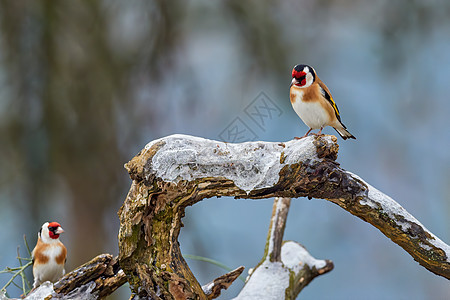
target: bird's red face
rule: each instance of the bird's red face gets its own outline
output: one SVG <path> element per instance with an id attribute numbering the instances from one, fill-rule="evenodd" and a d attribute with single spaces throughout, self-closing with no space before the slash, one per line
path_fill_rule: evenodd
<path id="1" fill-rule="evenodd" d="M 297 86 L 304 86 L 306 83 L 306 73 L 302 71 L 298 71 L 294 68 L 292 71 L 293 83 L 294 84 Z"/>
<path id="2" fill-rule="evenodd" d="M 295 65 L 292 71 L 292 77 L 291 86 L 294 85 L 297 87 L 302 88 L 306 88 L 310 86 L 314 83 L 315 79 L 315 72 L 313 68 L 307 65 Z"/>
<path id="3" fill-rule="evenodd" d="M 61 226 L 58 222 L 50 222 L 48 226 L 49 234 L 50 238 L 54 239 L 58 239 L 60 234 L 64 232 L 63 228 Z"/>

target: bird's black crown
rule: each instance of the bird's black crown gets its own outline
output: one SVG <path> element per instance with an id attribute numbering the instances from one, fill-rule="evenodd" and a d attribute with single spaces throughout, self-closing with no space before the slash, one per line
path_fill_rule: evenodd
<path id="1" fill-rule="evenodd" d="M 315 81 L 315 77 L 316 77 L 315 71 L 311 66 L 303 64 L 299 64 L 295 66 L 294 65 L 294 70 L 298 72 L 303 72 L 305 68 L 308 68 L 308 71 L 312 74 L 313 78 L 313 81 Z"/>

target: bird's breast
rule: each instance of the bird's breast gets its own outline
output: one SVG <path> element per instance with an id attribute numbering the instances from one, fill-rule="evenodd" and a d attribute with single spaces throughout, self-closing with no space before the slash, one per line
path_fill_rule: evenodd
<path id="1" fill-rule="evenodd" d="M 35 264 L 43 264 L 50 263 L 63 264 L 66 258 L 66 252 L 67 252 L 64 246 L 62 243 L 58 243 L 54 244 L 48 244 L 40 245 L 40 246 L 35 253 Z"/>
<path id="2" fill-rule="evenodd" d="M 330 124 L 330 117 L 328 112 L 324 108 L 319 99 L 312 101 L 304 101 L 304 92 L 300 90 L 295 89 L 291 89 L 290 97 L 292 106 L 294 110 L 297 114 L 307 126 L 313 129 L 319 129 L 326 126 Z"/>

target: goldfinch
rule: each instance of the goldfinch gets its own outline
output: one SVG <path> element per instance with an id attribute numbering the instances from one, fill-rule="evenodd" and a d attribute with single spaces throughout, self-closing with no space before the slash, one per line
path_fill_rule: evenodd
<path id="1" fill-rule="evenodd" d="M 45 222 L 38 233 L 38 238 L 37 243 L 32 252 L 34 282 L 33 287 L 36 288 L 42 283 L 46 281 L 56 282 L 59 279 L 65 274 L 64 265 L 66 260 L 67 250 L 66 248 L 59 239 L 60 234 L 64 232 L 64 231 L 60 224 L 56 222 Z"/>
<path id="2" fill-rule="evenodd" d="M 356 139 L 346 128 L 341 121 L 340 114 L 336 104 L 333 99 L 328 88 L 319 78 L 313 68 L 307 65 L 296 65 L 292 71 L 292 78 L 290 89 L 290 100 L 294 110 L 302 120 L 309 128 L 308 132 L 301 138 L 296 137 L 297 140 L 307 136 L 313 129 L 320 129 L 317 135 L 320 135 L 324 127 L 329 126 L 334 128 L 344 140 L 349 138 Z"/>

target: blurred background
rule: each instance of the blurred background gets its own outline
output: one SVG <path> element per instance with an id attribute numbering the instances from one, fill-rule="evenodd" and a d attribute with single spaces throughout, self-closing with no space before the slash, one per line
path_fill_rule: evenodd
<path id="1" fill-rule="evenodd" d="M 114 1 L 0 1 L 0 269 L 17 265 L 16 246 L 24 250 L 22 238 L 25 233 L 31 246 L 36 242 L 36 232 L 45 221 L 59 221 L 66 231 L 62 238 L 69 251 L 66 271 L 72 269 L 101 253 L 117 253 L 118 211 L 132 182 L 122 166 L 150 141 L 176 132 L 227 141 L 229 129 L 240 126 L 246 130 L 240 140 L 287 141 L 308 131 L 291 107 L 288 94 L 292 67 L 297 63 L 311 64 L 329 88 L 340 109 L 343 122 L 358 140 L 344 141 L 338 137 L 340 148 L 338 162 L 396 200 L 445 242 L 450 243 L 450 131 L 448 127 L 450 83 L 450 1 L 384 0 L 221 1 Z M 449 281 L 430 273 L 373 227 L 328 201 L 300 199 L 292 201 L 285 237 L 303 243 L 316 258 L 333 260 L 336 269 L 312 282 L 300 295 L 306 299 L 445 299 L 450 293 Z M 187 209 L 180 241 L 183 253 L 213 258 L 233 268 L 243 264 L 248 271 L 262 258 L 273 200 L 238 200 L 222 198 L 205 200 Z M 187 259 L 201 284 L 206 283 L 225 272 L 214 265 Z M 250 111 L 260 107 L 261 95 L 278 110 L 259 124 Z M 220 299 L 229 299 L 238 293 L 244 284 L 237 280 Z M 129 292 L 125 286 L 115 295 L 115 299 L 127 299 Z M 9 294 L 17 297 L 21 292 L 11 287 Z M 10 278 L 1 274 L 0 287 Z M 327 128 L 324 133 L 336 134 L 333 129 Z"/>

